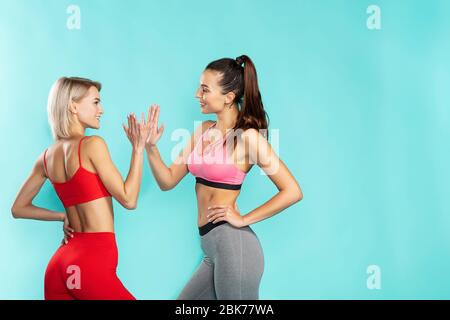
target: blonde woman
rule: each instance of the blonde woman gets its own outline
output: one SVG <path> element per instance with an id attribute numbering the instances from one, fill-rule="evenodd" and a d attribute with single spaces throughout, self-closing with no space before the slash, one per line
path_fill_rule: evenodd
<path id="1" fill-rule="evenodd" d="M 112 196 L 124 207 L 131 210 L 136 208 L 141 183 L 144 147 L 150 131 L 150 123 L 146 122 L 143 115 L 140 123 L 133 114 L 128 116 L 128 126 L 123 126 L 126 134 L 132 145 L 132 151 L 130 168 L 125 182 L 112 161 L 105 141 L 99 136 L 84 136 L 87 128 L 98 129 L 103 111 L 100 98 L 101 83 L 87 79 L 63 77 L 56 81 L 50 92 L 48 102 L 48 116 L 55 142 L 37 158 L 31 173 L 22 186 L 12 207 L 12 213 L 15 218 L 35 219 L 46 221 L 63 221 L 65 236 L 63 242 L 51 259 L 45 272 L 45 299 L 134 299 L 133 295 L 127 290 L 116 275 L 118 256 L 114 230 L 114 223 Z M 33 200 L 46 180 L 50 180 L 65 209 L 64 213 L 56 212 L 33 205 Z"/>

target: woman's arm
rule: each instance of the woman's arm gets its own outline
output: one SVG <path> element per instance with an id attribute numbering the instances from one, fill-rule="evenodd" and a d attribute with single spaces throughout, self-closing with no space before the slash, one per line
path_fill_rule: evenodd
<path id="1" fill-rule="evenodd" d="M 187 159 L 193 147 L 194 142 L 198 136 L 202 131 L 203 125 L 198 127 L 184 148 L 180 153 L 175 161 L 168 168 L 162 159 L 156 145 L 162 134 L 164 129 L 163 125 L 158 129 L 158 122 L 160 107 L 156 105 L 152 105 L 150 113 L 150 120 L 152 123 L 152 131 L 148 142 L 146 145 L 147 159 L 153 174 L 161 190 L 166 191 L 175 187 L 188 172 L 187 165 Z"/>
<path id="2" fill-rule="evenodd" d="M 150 129 L 150 122 L 146 122 L 142 114 L 142 121 L 138 122 L 134 114 L 128 117 L 128 127 L 124 126 L 125 132 L 132 145 L 132 152 L 129 171 L 125 182 L 112 160 L 107 146 L 104 140 L 98 136 L 91 136 L 85 143 L 85 148 L 90 159 L 103 183 L 110 194 L 124 207 L 131 210 L 136 208 L 142 176 L 143 157 L 145 142 L 149 135 Z"/>
<path id="3" fill-rule="evenodd" d="M 170 167 L 167 166 L 162 159 L 158 149 L 156 145 L 150 145 L 146 147 L 147 155 L 147 159 L 150 166 L 152 172 L 161 190 L 167 191 L 175 187 L 182 179 L 188 172 L 186 164 L 179 160 L 182 158 L 182 151 L 176 160 L 172 163 Z"/>
<path id="4" fill-rule="evenodd" d="M 43 152 L 35 162 L 31 173 L 20 189 L 12 206 L 11 211 L 14 218 L 33 219 L 47 221 L 64 221 L 66 215 L 62 212 L 57 212 L 35 206 L 32 202 L 46 180 L 43 164 Z"/>
<path id="5" fill-rule="evenodd" d="M 303 194 L 299 185 L 286 166 L 275 153 L 266 139 L 255 129 L 249 129 L 244 132 L 242 137 L 249 153 L 249 158 L 251 162 L 257 164 L 261 167 L 271 180 L 275 184 L 279 191 L 275 196 L 257 208 L 245 215 L 241 216 L 236 208 L 223 205 L 211 206 L 208 214 L 209 220 L 215 223 L 219 221 L 225 220 L 238 227 L 247 226 L 268 218 L 278 213 L 297 202 L 303 199 Z"/>

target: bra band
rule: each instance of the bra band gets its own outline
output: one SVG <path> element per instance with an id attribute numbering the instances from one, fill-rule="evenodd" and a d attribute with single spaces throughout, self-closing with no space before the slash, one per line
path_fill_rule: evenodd
<path id="1" fill-rule="evenodd" d="M 240 190 L 242 185 L 243 184 L 238 184 L 238 185 L 222 183 L 210 181 L 199 177 L 196 177 L 196 182 L 207 186 L 221 189 L 234 190 Z"/>

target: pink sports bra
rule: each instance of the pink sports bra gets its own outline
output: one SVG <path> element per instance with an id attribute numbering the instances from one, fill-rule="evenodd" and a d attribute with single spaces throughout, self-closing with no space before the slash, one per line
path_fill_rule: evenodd
<path id="1" fill-rule="evenodd" d="M 196 182 L 208 186 L 222 189 L 237 190 L 241 189 L 242 184 L 246 174 L 233 163 L 233 160 L 227 157 L 227 149 L 223 142 L 224 142 L 223 138 L 210 144 L 203 149 L 204 136 L 216 123 L 211 126 L 201 135 L 187 159 L 188 170 L 196 177 Z M 201 145 L 200 155 L 199 152 L 199 145 Z M 222 146 L 222 148 L 215 148 L 218 146 Z M 203 152 L 208 149 L 207 153 Z"/>

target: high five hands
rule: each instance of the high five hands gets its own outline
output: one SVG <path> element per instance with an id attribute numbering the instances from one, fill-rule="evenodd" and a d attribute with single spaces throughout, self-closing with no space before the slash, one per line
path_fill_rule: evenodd
<path id="1" fill-rule="evenodd" d="M 146 121 L 143 111 L 141 117 L 141 121 L 138 121 L 134 113 L 127 115 L 128 122 L 128 126 L 122 124 L 124 130 L 134 150 L 143 151 L 146 145 L 150 140 L 152 131 L 152 123 L 150 120 L 150 112 L 151 108 L 149 108 L 148 114 L 148 118 Z"/>

